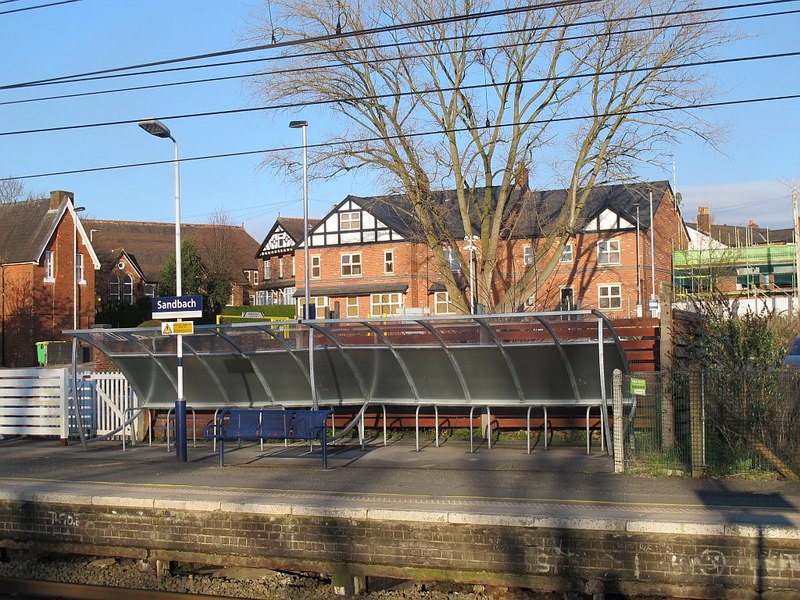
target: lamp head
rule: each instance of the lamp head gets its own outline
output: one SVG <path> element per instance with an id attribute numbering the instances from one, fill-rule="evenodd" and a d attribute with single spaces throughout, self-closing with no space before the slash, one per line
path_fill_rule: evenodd
<path id="1" fill-rule="evenodd" d="M 82 206 L 74 206 L 73 209 L 74 212 L 82 212 L 86 210 L 86 208 Z"/>
<path id="2" fill-rule="evenodd" d="M 295 129 L 307 127 L 308 126 L 308 122 L 304 120 L 297 120 L 293 121 L 290 121 L 289 126 L 291 128 L 295 128 Z"/>
<path id="3" fill-rule="evenodd" d="M 161 138 L 171 138 L 172 136 L 168 127 L 158 120 L 154 119 L 147 119 L 145 120 L 139 121 L 138 125 L 144 130 L 154 136 Z"/>

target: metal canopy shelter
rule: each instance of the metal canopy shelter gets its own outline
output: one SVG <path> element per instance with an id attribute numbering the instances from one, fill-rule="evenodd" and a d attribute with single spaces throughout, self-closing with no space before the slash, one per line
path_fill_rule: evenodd
<path id="1" fill-rule="evenodd" d="M 311 387 L 307 352 L 309 341 L 314 344 L 314 380 L 320 406 L 362 406 L 367 404 L 465 406 L 604 405 L 614 369 L 630 372 L 618 337 L 606 317 L 597 310 L 514 314 L 268 322 L 197 326 L 194 335 L 184 336 L 185 398 L 197 410 L 232 406 L 311 406 Z M 176 394 L 176 338 L 162 335 L 159 328 L 129 329 L 97 329 L 66 332 L 102 351 L 124 374 L 136 392 L 142 407 L 171 408 Z"/>

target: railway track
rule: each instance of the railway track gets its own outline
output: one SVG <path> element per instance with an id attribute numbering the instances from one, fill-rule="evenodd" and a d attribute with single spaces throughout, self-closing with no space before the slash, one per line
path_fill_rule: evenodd
<path id="1" fill-rule="evenodd" d="M 233 597 L 223 596 L 136 589 L 83 584 L 28 580 L 17 578 L 0 577 L 0 600 L 11 599 L 47 600 L 64 599 L 97 600 L 194 600 L 212 599 L 217 600 L 234 600 Z"/>

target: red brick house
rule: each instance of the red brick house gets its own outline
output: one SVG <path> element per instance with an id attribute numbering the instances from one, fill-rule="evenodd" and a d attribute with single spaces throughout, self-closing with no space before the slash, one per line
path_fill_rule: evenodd
<path id="1" fill-rule="evenodd" d="M 533 297 L 514 300 L 519 310 L 543 311 L 572 308 L 601 309 L 612 317 L 636 317 L 637 305 L 646 314 L 655 272 L 656 295 L 661 283 L 671 283 L 671 252 L 687 246 L 687 232 L 667 181 L 596 187 L 578 218 L 574 236 L 569 241 L 555 271 L 540 286 Z M 308 239 L 310 250 L 310 294 L 317 307 L 317 316 L 364 317 L 401 313 L 453 314 L 455 310 L 431 252 L 420 240 L 419 231 L 404 195 L 363 198 L 348 195 L 311 229 Z M 522 273 L 533 267 L 533 258 L 547 227 L 567 197 L 565 190 L 543 191 L 516 190 L 509 209 L 516 211 L 513 228 L 506 232 L 501 244 L 494 295 L 498 298 Z M 466 241 L 446 254 L 463 294 L 469 298 L 470 252 L 481 252 L 477 245 L 470 250 Z M 298 314 L 302 314 L 305 242 L 299 241 L 294 248 L 294 269 Z M 466 237 L 457 219 L 450 224 L 452 238 L 463 241 Z M 651 191 L 652 195 L 654 250 L 651 257 L 649 238 Z M 445 204 L 454 194 L 447 191 L 438 193 L 437 200 Z"/>
<path id="2" fill-rule="evenodd" d="M 175 254 L 175 224 L 168 223 L 85 219 L 84 223 L 101 264 L 97 277 L 96 293 L 99 307 L 118 301 L 132 304 L 142 297 L 152 297 L 158 294 L 157 286 L 165 260 Z M 259 243 L 240 226 L 205 224 L 181 224 L 181 240 L 193 240 L 197 253 L 207 266 L 215 265 L 222 270 L 229 271 L 233 274 L 233 289 L 229 304 L 237 305 L 254 303 L 254 284 L 258 284 L 258 264 L 255 257 Z"/>
<path id="3" fill-rule="evenodd" d="M 36 341 L 69 340 L 62 330 L 93 327 L 95 311 L 95 270 L 101 267 L 83 225 L 74 210 L 74 196 L 71 192 L 53 191 L 49 199 L 37 200 L 0 205 L 0 353 L 3 367 L 23 367 L 37 365 Z"/>

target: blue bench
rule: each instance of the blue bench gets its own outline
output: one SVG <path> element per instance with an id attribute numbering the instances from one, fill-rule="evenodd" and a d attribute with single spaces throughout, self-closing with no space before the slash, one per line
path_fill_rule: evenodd
<path id="1" fill-rule="evenodd" d="M 205 432 L 205 438 L 216 440 L 218 447 L 219 465 L 224 466 L 224 441 L 259 441 L 280 439 L 287 440 L 319 440 L 321 444 L 323 469 L 327 469 L 327 419 L 334 412 L 330 410 L 288 409 L 242 409 L 233 408 L 220 411 L 215 421 L 207 425 Z"/>

